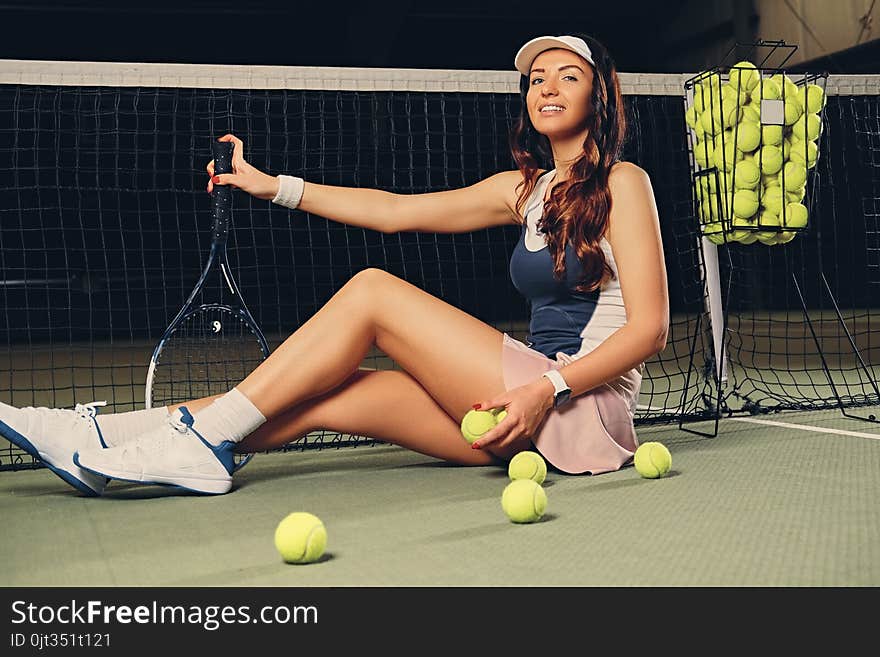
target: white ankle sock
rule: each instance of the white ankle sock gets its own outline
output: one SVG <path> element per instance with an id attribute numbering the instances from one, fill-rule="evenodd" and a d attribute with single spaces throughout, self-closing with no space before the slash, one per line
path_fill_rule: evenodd
<path id="1" fill-rule="evenodd" d="M 267 420 L 253 403 L 236 388 L 234 388 L 203 409 L 193 414 L 195 422 L 194 429 L 212 444 L 218 445 L 224 441 L 240 442 Z"/>
<path id="2" fill-rule="evenodd" d="M 103 415 L 99 413 L 95 418 L 102 439 L 107 447 L 115 447 L 155 428 L 166 422 L 169 416 L 167 407 L 161 407 Z"/>

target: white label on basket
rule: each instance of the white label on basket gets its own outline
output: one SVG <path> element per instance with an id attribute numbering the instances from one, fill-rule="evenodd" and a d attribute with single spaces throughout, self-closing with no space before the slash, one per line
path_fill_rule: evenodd
<path id="1" fill-rule="evenodd" d="M 784 104 L 782 100 L 770 99 L 762 99 L 761 104 L 761 123 L 767 125 L 784 125 Z"/>

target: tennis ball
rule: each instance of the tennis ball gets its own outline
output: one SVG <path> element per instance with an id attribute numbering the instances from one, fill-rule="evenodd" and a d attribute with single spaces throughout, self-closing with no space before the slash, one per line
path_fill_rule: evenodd
<path id="1" fill-rule="evenodd" d="M 735 192 L 733 199 L 733 211 L 736 216 L 746 218 L 753 216 L 757 212 L 759 205 L 757 193 L 749 189 L 740 189 Z"/>
<path id="2" fill-rule="evenodd" d="M 798 161 L 807 166 L 807 168 L 812 168 L 816 163 L 818 159 L 818 145 L 813 141 L 804 141 L 796 138 L 791 140 L 790 159 L 793 161 Z"/>
<path id="3" fill-rule="evenodd" d="M 531 479 L 518 479 L 509 483 L 503 491 L 501 503 L 503 511 L 512 522 L 519 523 L 530 523 L 542 518 L 547 506 L 547 497 L 543 488 L 536 482 Z"/>
<path id="4" fill-rule="evenodd" d="M 754 223 L 750 218 L 738 216 L 735 213 L 731 220 L 731 224 L 732 230 L 727 234 L 730 240 L 738 242 L 742 242 L 748 238 L 751 234 Z"/>
<path id="5" fill-rule="evenodd" d="M 733 139 L 731 138 L 718 144 L 714 152 L 714 158 L 715 166 L 726 171 L 732 171 L 735 163 L 743 159 L 744 153 L 736 148 Z"/>
<path id="6" fill-rule="evenodd" d="M 760 80 L 760 98 L 774 100 L 781 98 L 782 91 L 778 83 L 772 78 Z"/>
<path id="7" fill-rule="evenodd" d="M 706 135 L 714 135 L 722 129 L 721 123 L 720 108 L 717 104 L 716 106 L 709 107 L 702 112 L 700 119 L 701 125 Z"/>
<path id="8" fill-rule="evenodd" d="M 299 564 L 310 563 L 318 560 L 323 554 L 326 546 L 327 538 L 326 530 L 321 520 L 313 514 L 305 512 L 293 512 L 280 521 L 275 530 L 274 539 L 275 546 L 285 562 Z"/>
<path id="9" fill-rule="evenodd" d="M 714 148 L 707 139 L 704 139 L 695 146 L 694 151 L 694 159 L 701 168 L 710 168 L 714 166 Z"/>
<path id="10" fill-rule="evenodd" d="M 781 245 L 790 242 L 797 234 L 793 231 L 782 231 L 777 234 L 776 244 Z"/>
<path id="11" fill-rule="evenodd" d="M 692 105 L 685 111 L 685 119 L 686 123 L 690 128 L 695 129 L 699 121 L 699 115 L 696 107 Z"/>
<path id="12" fill-rule="evenodd" d="M 761 177 L 761 173 L 753 159 L 749 158 L 742 161 L 738 162 L 733 172 L 733 181 L 735 189 L 755 189 L 760 181 Z"/>
<path id="13" fill-rule="evenodd" d="M 723 102 L 730 102 L 740 107 L 748 102 L 749 98 L 749 95 L 747 91 L 728 82 L 725 82 L 721 88 Z"/>
<path id="14" fill-rule="evenodd" d="M 757 87 L 760 79 L 760 74 L 754 64 L 748 61 L 743 60 L 736 63 L 732 66 L 729 75 L 730 84 L 735 88 L 750 93 Z"/>
<path id="15" fill-rule="evenodd" d="M 775 244 L 776 235 L 780 226 L 780 221 L 778 215 L 772 211 L 765 208 L 758 213 L 756 225 L 759 229 L 755 234 L 758 240 L 765 244 Z"/>
<path id="16" fill-rule="evenodd" d="M 641 476 L 645 478 L 660 478 L 667 474 L 671 468 L 672 460 L 671 454 L 666 446 L 659 442 L 647 442 L 640 445 L 637 449 L 634 456 L 634 464 L 636 469 Z"/>
<path id="17" fill-rule="evenodd" d="M 769 79 L 775 82 L 780 90 L 780 94 L 779 98 L 784 98 L 786 102 L 790 99 L 797 98 L 800 90 L 799 88 L 788 75 L 781 73 L 777 73 Z"/>
<path id="18" fill-rule="evenodd" d="M 775 146 L 769 145 L 764 145 L 759 152 L 759 160 L 762 173 L 772 175 L 780 171 L 783 165 L 783 155 L 781 149 Z"/>
<path id="19" fill-rule="evenodd" d="M 784 124 L 791 127 L 800 118 L 803 113 L 803 110 L 800 102 L 796 96 L 790 96 L 785 98 L 784 105 Z"/>
<path id="20" fill-rule="evenodd" d="M 494 412 L 487 410 L 482 410 L 470 409 L 461 420 L 461 433 L 464 438 L 470 445 L 476 441 L 484 434 L 495 426 L 500 421 Z M 503 411 L 506 417 L 506 411 Z"/>
<path id="21" fill-rule="evenodd" d="M 784 198 L 782 188 L 777 186 L 767 187 L 762 195 L 761 200 L 761 205 L 767 210 L 775 215 L 781 214 Z"/>
<path id="22" fill-rule="evenodd" d="M 740 243 L 746 245 L 752 244 L 757 241 L 757 237 L 754 231 L 748 231 L 747 236 L 739 240 Z"/>
<path id="23" fill-rule="evenodd" d="M 805 198 L 806 194 L 806 184 L 804 186 L 798 189 L 791 191 L 786 191 L 785 195 L 788 202 L 801 202 Z"/>
<path id="24" fill-rule="evenodd" d="M 509 477 L 512 481 L 520 479 L 529 479 L 539 484 L 543 483 L 546 477 L 547 471 L 546 461 L 536 452 L 526 450 L 517 453 L 511 460 L 508 467 L 508 473 Z"/>
<path id="25" fill-rule="evenodd" d="M 736 134 L 736 146 L 740 151 L 748 153 L 753 151 L 759 146 L 761 139 L 761 134 L 760 125 L 756 122 L 742 121 L 735 130 Z"/>
<path id="26" fill-rule="evenodd" d="M 821 132 L 821 122 L 818 115 L 813 113 L 803 113 L 791 127 L 791 134 L 795 137 L 802 141 L 807 140 L 817 140 Z"/>
<path id="27" fill-rule="evenodd" d="M 713 243 L 717 245 L 721 245 L 725 243 L 726 239 L 724 234 L 721 229 L 721 224 L 717 222 L 717 232 L 713 232 L 705 235 L 708 240 Z"/>
<path id="28" fill-rule="evenodd" d="M 785 190 L 790 192 L 798 190 L 805 186 L 807 170 L 803 163 L 795 161 L 787 161 L 783 167 L 781 179 L 783 183 Z"/>
<path id="29" fill-rule="evenodd" d="M 750 102 L 742 106 L 742 121 L 751 123 L 760 124 L 760 105 Z"/>
<path id="30" fill-rule="evenodd" d="M 787 228 L 793 228 L 797 229 L 806 227 L 808 220 L 808 209 L 803 204 L 791 202 L 786 205 L 785 220 L 784 226 Z"/>
<path id="31" fill-rule="evenodd" d="M 815 114 L 817 114 L 825 107 L 827 98 L 825 93 L 822 87 L 814 83 L 806 85 L 805 91 L 806 97 L 806 107 L 805 111 Z"/>
<path id="32" fill-rule="evenodd" d="M 783 126 L 777 125 L 762 125 L 761 130 L 761 141 L 763 145 L 772 145 L 777 146 L 782 144 L 783 140 Z"/>

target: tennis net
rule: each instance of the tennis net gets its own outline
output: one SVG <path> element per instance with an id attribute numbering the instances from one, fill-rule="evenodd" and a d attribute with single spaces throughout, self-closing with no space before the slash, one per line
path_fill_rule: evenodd
<path id="1" fill-rule="evenodd" d="M 109 412 L 144 407 L 144 383 L 152 349 L 198 279 L 210 242 L 210 197 L 204 192 L 211 139 L 230 131 L 245 140 L 249 161 L 271 173 L 291 173 L 322 184 L 379 188 L 405 194 L 459 188 L 513 166 L 506 137 L 519 109 L 517 73 L 493 71 L 453 71 L 11 61 L 0 61 L 0 169 L 6 181 L 0 198 L 0 402 L 70 407 L 75 403 L 106 398 Z M 723 411 L 762 408 L 824 408 L 836 405 L 806 329 L 812 317 L 832 372 L 847 404 L 877 403 L 874 370 L 859 367 L 829 302 L 816 283 L 816 260 L 822 258 L 846 324 L 869 364 L 878 342 L 877 295 L 880 265 L 878 165 L 880 161 L 877 80 L 860 76 L 832 76 L 827 83 L 829 121 L 819 166 L 818 203 L 812 229 L 785 246 L 719 247 L 729 337 Z M 238 195 L 234 201 L 229 257 L 244 298 L 273 348 L 318 310 L 354 273 L 366 267 L 384 268 L 521 340 L 527 335 L 528 307 L 509 282 L 508 257 L 520 233 L 517 227 L 499 227 L 466 234 L 376 233 Z M 664 240 L 672 316 L 668 346 L 646 365 L 636 423 L 685 421 L 715 418 L 716 363 L 706 291 L 704 255 L 696 219 L 682 98 L 685 75 L 625 74 L 621 75 L 630 127 L 625 157 L 647 170 L 654 186 Z M 318 431 L 290 448 L 359 445 L 371 439 Z M 780 275 L 792 267 L 805 274 L 806 316 Z M 0 440 L 0 470 L 34 466 L 34 460 Z M 383 354 L 373 349 L 362 366 L 377 369 L 397 367 Z"/>

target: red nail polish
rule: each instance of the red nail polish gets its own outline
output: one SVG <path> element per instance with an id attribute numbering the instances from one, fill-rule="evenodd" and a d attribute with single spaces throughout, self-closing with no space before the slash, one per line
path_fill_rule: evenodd
<path id="1" fill-rule="evenodd" d="M 472 449 L 480 449 L 480 445 L 476 443 L 473 443 L 471 446 Z"/>
<path id="2" fill-rule="evenodd" d="M 478 410 L 480 408 L 481 404 L 479 403 L 475 404 L 474 403 L 473 408 L 474 410 Z"/>
<path id="3" fill-rule="evenodd" d="M 219 183 L 219 177 L 220 176 L 216 175 L 212 177 L 212 182 L 215 183 Z"/>

